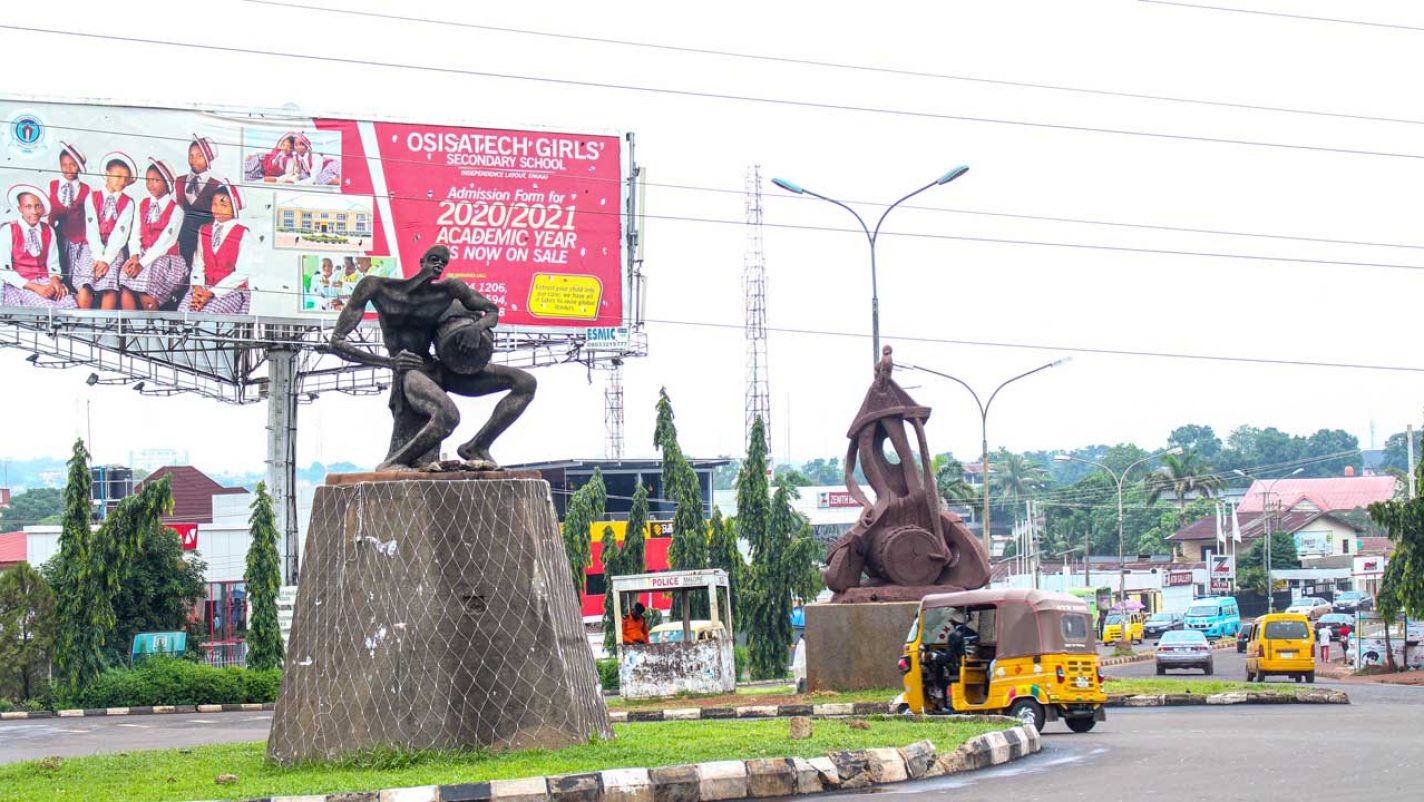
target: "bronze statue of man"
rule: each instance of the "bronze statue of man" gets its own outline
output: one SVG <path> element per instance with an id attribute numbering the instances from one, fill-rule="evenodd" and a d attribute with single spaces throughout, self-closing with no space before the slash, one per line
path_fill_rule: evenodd
<path id="1" fill-rule="evenodd" d="M 436 245 L 422 255 L 419 272 L 409 278 L 397 279 L 368 275 L 360 280 L 338 318 L 330 340 L 331 350 L 354 362 L 392 369 L 395 374 L 389 403 L 394 421 L 389 452 L 377 470 L 418 470 L 438 461 L 440 445 L 459 423 L 459 411 L 446 392 L 476 397 L 508 390 L 478 433 L 457 452 L 471 470 L 498 469 L 489 451 L 492 442 L 520 416 L 533 398 L 537 380 L 524 370 L 491 363 L 493 336 L 491 330 L 498 323 L 499 307 L 461 280 L 441 278 L 451 259 L 448 248 Z M 345 338 L 360 324 L 368 304 L 375 307 L 389 357 L 369 353 Z"/>

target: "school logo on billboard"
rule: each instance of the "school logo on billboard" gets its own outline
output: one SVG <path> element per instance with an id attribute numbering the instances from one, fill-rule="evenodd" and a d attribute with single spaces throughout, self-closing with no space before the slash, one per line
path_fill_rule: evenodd
<path id="1" fill-rule="evenodd" d="M 43 150 L 46 146 L 48 128 L 38 115 L 28 110 L 21 110 L 10 116 L 7 126 L 8 137 L 11 150 L 21 155 L 29 155 Z"/>

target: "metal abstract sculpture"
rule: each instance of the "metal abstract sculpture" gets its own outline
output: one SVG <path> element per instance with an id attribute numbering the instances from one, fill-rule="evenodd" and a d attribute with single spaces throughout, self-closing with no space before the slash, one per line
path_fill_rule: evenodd
<path id="1" fill-rule="evenodd" d="M 499 307 L 459 279 L 440 280 L 452 257 L 445 246 L 433 246 L 422 256 L 418 273 L 403 279 L 368 276 L 360 280 L 339 316 L 329 343 L 332 351 L 353 362 L 392 369 L 395 374 L 389 401 L 394 423 L 389 452 L 377 470 L 417 470 L 439 466 L 439 447 L 460 421 L 459 411 L 447 393 L 476 397 L 507 390 L 509 394 L 498 403 L 484 426 L 457 452 L 470 470 L 497 470 L 489 450 L 494 440 L 516 420 L 532 400 L 536 387 L 535 379 L 523 370 L 489 362 L 494 350 L 492 330 L 498 321 Z M 375 307 L 389 357 L 372 354 L 346 339 L 361 321 L 369 304 Z"/>
<path id="2" fill-rule="evenodd" d="M 953 512 L 941 508 L 923 426 L 932 410 L 915 402 L 893 379 L 892 348 L 884 346 L 874 379 L 848 434 L 850 441 L 845 462 L 846 488 L 864 508 L 857 524 L 831 547 L 823 576 L 835 602 L 888 601 L 917 600 L 930 593 L 979 588 L 989 583 L 990 571 L 984 548 Z M 854 477 L 857 456 L 877 500 L 871 503 Z M 893 447 L 895 458 L 892 462 L 885 449 L 887 439 Z M 911 444 L 906 425 L 913 428 L 915 443 Z"/>

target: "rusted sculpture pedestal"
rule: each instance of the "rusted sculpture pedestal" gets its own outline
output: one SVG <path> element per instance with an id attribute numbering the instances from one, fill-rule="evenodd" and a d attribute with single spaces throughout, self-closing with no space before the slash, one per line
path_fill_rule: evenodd
<path id="1" fill-rule="evenodd" d="M 895 603 L 815 604 L 805 607 L 806 678 L 808 691 L 847 691 L 880 688 L 899 688 L 903 680 L 896 663 L 903 652 L 905 637 L 918 609 L 917 601 Z"/>
<path id="2" fill-rule="evenodd" d="M 556 749 L 612 735 L 547 483 L 532 473 L 494 472 L 482 474 L 406 473 L 333 476 L 316 494 L 280 694 L 268 746 L 269 756 L 282 763 L 329 759 L 376 748 L 417 749 L 471 747 Z"/>

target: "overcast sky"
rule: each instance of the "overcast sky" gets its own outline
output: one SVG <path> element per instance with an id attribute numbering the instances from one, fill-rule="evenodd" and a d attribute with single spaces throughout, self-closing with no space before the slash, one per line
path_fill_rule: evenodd
<path id="1" fill-rule="evenodd" d="M 300 10 L 234 0 L 142 3 L 10 4 L 2 24 L 733 96 L 721 99 L 87 39 L 0 29 L 9 93 L 170 104 L 296 105 L 303 114 L 381 114 L 414 120 L 633 132 L 648 177 L 646 239 L 650 356 L 626 367 L 627 455 L 650 455 L 657 388 L 672 394 L 685 451 L 699 457 L 743 451 L 743 182 L 748 165 L 762 165 L 771 327 L 849 334 L 771 333 L 774 453 L 797 461 L 844 453 L 845 433 L 871 376 L 869 251 L 850 214 L 825 202 L 789 196 L 768 182 L 776 175 L 853 204 L 874 223 L 880 207 L 961 163 L 972 171 L 954 183 L 928 191 L 888 217 L 878 250 L 883 339 L 901 359 L 956 375 L 987 394 L 1001 380 L 1068 354 L 1074 361 L 1006 388 L 989 414 L 989 445 L 1017 450 L 1132 441 L 1152 448 L 1179 424 L 1276 426 L 1294 433 L 1344 427 L 1368 444 L 1419 419 L 1424 386 L 1417 313 L 1424 272 L 1375 265 L 1424 266 L 1419 190 L 1424 178 L 1424 97 L 1418 90 L 1424 32 L 1117 0 L 1001 0 L 991 3 L 570 3 L 334 2 L 329 5 L 511 28 L 881 68 L 872 72 Z M 126 387 L 85 387 L 86 369 L 37 371 L 8 349 L 0 352 L 0 383 L 13 393 L 0 459 L 63 454 L 90 421 L 97 459 L 118 463 L 145 446 L 185 448 L 199 468 L 261 470 L 265 412 L 192 397 L 144 398 Z M 503 463 L 603 454 L 603 375 L 569 366 L 539 370 L 540 397 L 493 450 Z M 301 409 L 298 460 L 379 462 L 390 422 L 384 398 L 328 395 Z M 979 418 L 968 392 L 945 380 L 901 373 L 900 382 L 936 411 L 928 429 L 930 447 L 971 459 L 979 453 Z M 1252 2 L 1249 7 L 1424 27 L 1418 3 Z M 906 75 L 904 71 L 1385 118 L 1354 119 Z M 1405 367 L 1410 370 L 1371 370 L 1077 353 L 1071 347 Z M 980 212 L 1376 243 L 1344 244 L 1026 219 Z M 463 401 L 462 440 L 478 427 L 494 401 Z M 1159 253 L 1166 250 L 1357 263 L 1347 265 Z M 1034 344 L 1036 350 L 970 343 Z M 1248 140 L 1282 147 L 1201 141 Z"/>

